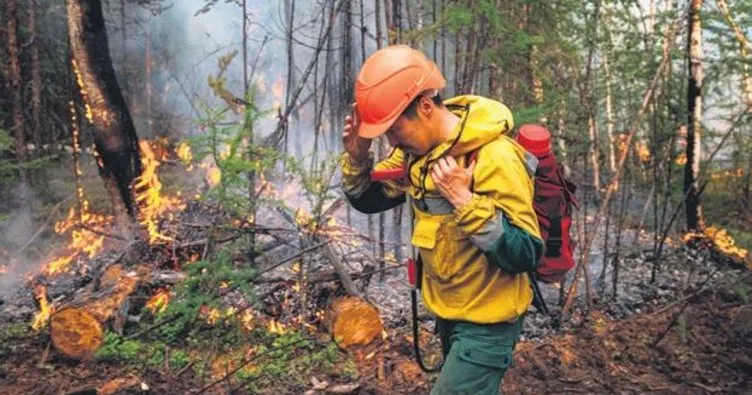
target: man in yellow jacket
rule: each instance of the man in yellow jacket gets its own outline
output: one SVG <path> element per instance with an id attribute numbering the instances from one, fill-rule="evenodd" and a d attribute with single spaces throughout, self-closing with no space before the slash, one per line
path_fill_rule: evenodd
<path id="1" fill-rule="evenodd" d="M 522 330 L 522 320 L 534 296 L 526 272 L 535 268 L 543 250 L 537 219 L 533 207 L 533 182 L 536 160 L 508 135 L 513 127 L 513 116 L 503 103 L 477 96 L 461 96 L 442 101 L 439 92 L 446 83 L 437 66 L 421 52 L 402 45 L 393 45 L 377 51 L 366 60 L 356 80 L 354 114 L 346 119 L 343 139 L 345 150 L 341 161 L 344 191 L 353 208 L 365 213 L 380 212 L 404 203 L 408 193 L 412 198 L 415 220 L 411 243 L 418 248 L 423 264 L 421 287 L 423 302 L 436 317 L 445 361 L 431 394 L 497 394 L 504 374 L 511 362 L 513 352 Z M 384 134 L 395 149 L 387 159 L 375 165 L 370 151 L 371 139 Z M 372 170 L 403 168 L 407 169 L 406 180 L 371 182 L 369 176 Z"/>

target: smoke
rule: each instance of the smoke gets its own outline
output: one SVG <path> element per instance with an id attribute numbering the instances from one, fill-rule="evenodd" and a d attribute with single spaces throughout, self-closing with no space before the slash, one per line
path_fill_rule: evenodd
<path id="1" fill-rule="evenodd" d="M 266 113 L 255 127 L 257 136 L 264 137 L 277 127 L 279 106 L 285 107 L 288 79 L 287 36 L 289 14 L 293 13 L 293 53 L 295 77 L 290 80 L 293 91 L 301 82 L 302 75 L 314 59 L 315 49 L 322 25 L 328 22 L 328 9 L 321 11 L 330 2 L 311 2 L 287 0 L 273 1 L 247 0 L 248 24 L 247 62 L 243 65 L 242 50 L 243 28 L 242 11 L 237 2 L 217 2 L 205 12 L 206 0 L 172 2 L 171 8 L 155 15 L 143 8 L 132 8 L 126 12 L 127 17 L 138 21 L 135 29 L 128 23 L 125 46 L 119 34 L 110 34 L 110 45 L 122 85 L 126 85 L 126 96 L 140 136 L 149 138 L 169 130 L 175 134 L 189 136 L 197 134 L 196 123 L 207 116 L 207 109 L 225 108 L 227 104 L 214 94 L 208 84 L 209 77 L 219 74 L 218 59 L 233 52 L 237 54 L 223 75 L 228 89 L 235 97 L 243 98 L 244 67 L 256 89 L 256 106 Z M 314 96 L 319 97 L 327 89 L 324 106 L 322 128 L 332 136 L 319 138 L 319 151 L 325 147 L 332 151 L 337 148 L 339 120 L 329 118 L 330 107 L 345 108 L 341 95 L 343 51 L 343 20 L 340 15 L 333 24 L 331 53 L 327 68 L 327 49 L 322 50 L 318 58 L 318 70 L 312 70 L 296 103 L 297 110 L 289 120 L 290 153 L 298 156 L 310 154 L 313 149 L 315 126 Z M 349 59 L 353 76 L 362 61 L 362 46 L 368 54 L 375 50 L 373 4 L 366 2 L 363 19 L 368 31 L 365 44 L 361 43 L 359 6 L 352 2 L 351 49 Z M 111 9 L 107 18 L 110 26 L 120 26 L 120 9 Z M 145 79 L 147 51 L 150 65 L 149 79 Z M 241 116 L 232 113 L 225 121 L 240 121 Z M 157 118 L 168 113 L 169 122 Z M 328 78 L 328 86 L 323 86 L 324 78 Z M 151 99 L 146 99 L 147 91 L 151 91 Z M 145 108 L 145 103 L 151 103 L 151 109 Z"/>
<path id="2" fill-rule="evenodd" d="M 36 266 L 36 260 L 26 254 L 25 248 L 35 232 L 32 219 L 32 207 L 38 207 L 39 203 L 32 188 L 24 183 L 20 183 L 13 191 L 13 201 L 17 204 L 11 209 L 11 213 L 0 224 L 0 267 L 5 273 L 0 274 L 0 300 L 4 300 L 23 284 L 24 274 Z"/>

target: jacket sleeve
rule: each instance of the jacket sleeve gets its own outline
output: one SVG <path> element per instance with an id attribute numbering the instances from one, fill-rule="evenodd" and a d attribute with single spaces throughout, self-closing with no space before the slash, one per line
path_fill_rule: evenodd
<path id="1" fill-rule="evenodd" d="M 481 249 L 492 264 L 498 264 L 506 273 L 520 273 L 534 270 L 543 252 L 544 246 L 540 236 L 537 218 L 533 208 L 533 183 L 524 156 L 517 153 L 509 141 L 498 143 L 494 142 L 483 148 L 479 153 L 474 175 L 473 197 L 469 203 L 457 209 L 455 213 L 459 228 Z"/>
<path id="2" fill-rule="evenodd" d="M 345 152 L 341 157 L 342 185 L 345 195 L 352 206 L 362 213 L 371 214 L 391 209 L 405 202 L 405 197 L 403 189 L 396 181 L 370 182 L 370 170 L 375 169 L 390 169 L 397 168 L 403 165 L 404 154 L 399 150 L 395 150 L 388 158 L 374 166 L 373 152 L 369 152 L 369 157 L 362 161 L 356 161 Z"/>

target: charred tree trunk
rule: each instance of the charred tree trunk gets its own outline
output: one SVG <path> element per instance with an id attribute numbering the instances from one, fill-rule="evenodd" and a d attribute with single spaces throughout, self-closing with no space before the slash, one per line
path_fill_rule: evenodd
<path id="1" fill-rule="evenodd" d="M 125 217 L 134 218 L 137 210 L 133 197 L 132 183 L 141 173 L 137 134 L 114 72 L 109 51 L 107 33 L 100 0 L 66 0 L 67 18 L 73 66 L 86 109 L 86 117 L 92 126 L 98 159 L 99 172 L 103 179 L 121 226 L 126 225 Z"/>
<path id="2" fill-rule="evenodd" d="M 700 161 L 702 127 L 701 123 L 702 111 L 702 97 L 703 75 L 702 60 L 703 56 L 702 45 L 702 25 L 700 17 L 700 12 L 703 0 L 691 0 L 688 22 L 689 27 L 687 48 L 689 81 L 687 97 L 688 107 L 688 120 L 686 154 L 687 160 L 684 171 L 684 192 L 687 197 L 685 205 L 687 229 L 692 230 L 700 230 L 704 226 L 698 191 L 698 181 Z"/>
<path id="3" fill-rule="evenodd" d="M 31 73 L 31 94 L 32 134 L 35 146 L 34 157 L 40 157 L 43 144 L 41 121 L 41 98 L 42 84 L 41 69 L 39 53 L 40 42 L 37 23 L 37 11 L 38 5 L 36 0 L 30 0 L 28 7 L 28 26 L 31 37 L 30 41 Z"/>
<path id="4" fill-rule="evenodd" d="M 152 36 L 151 32 L 150 21 L 146 21 L 145 54 L 144 64 L 145 70 L 145 93 L 144 91 L 145 99 L 145 105 L 146 125 L 147 129 L 146 134 L 146 138 L 153 138 L 153 120 L 152 101 L 153 97 L 152 74 L 153 55 L 152 52 L 152 41 L 151 43 Z"/>

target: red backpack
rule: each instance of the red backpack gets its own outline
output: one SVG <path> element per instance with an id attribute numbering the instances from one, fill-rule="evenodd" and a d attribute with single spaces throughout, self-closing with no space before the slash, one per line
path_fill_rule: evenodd
<path id="1" fill-rule="evenodd" d="M 536 279 L 548 283 L 557 283 L 563 280 L 567 272 L 574 267 L 575 262 L 573 254 L 576 245 L 570 236 L 573 208 L 579 208 L 575 196 L 576 186 L 564 177 L 563 169 L 558 163 L 551 149 L 550 143 L 551 135 L 545 127 L 538 125 L 528 124 L 520 127 L 516 140 L 530 153 L 534 155 L 538 160 L 534 184 L 534 209 L 537 215 L 541 235 L 545 245 L 545 251 L 535 272 Z"/>

